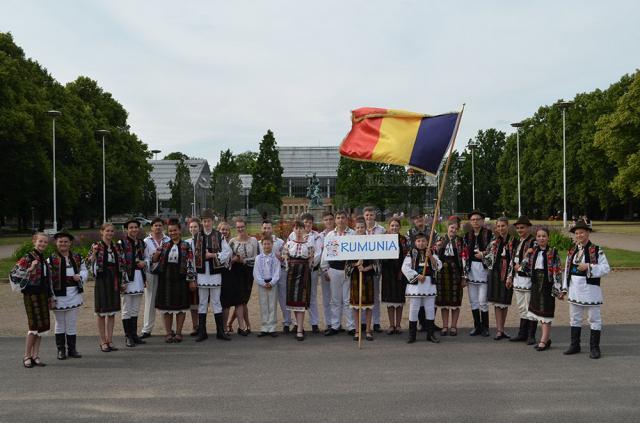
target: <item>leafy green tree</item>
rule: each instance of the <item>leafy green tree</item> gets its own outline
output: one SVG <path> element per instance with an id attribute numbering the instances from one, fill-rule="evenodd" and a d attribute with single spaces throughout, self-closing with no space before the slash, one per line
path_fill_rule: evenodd
<path id="1" fill-rule="evenodd" d="M 218 212 L 222 214 L 226 221 L 233 211 L 241 209 L 243 205 L 241 196 L 242 184 L 238 171 L 238 167 L 235 158 L 229 149 L 221 152 L 219 161 L 213 170 L 211 180 L 213 196 L 213 208 Z"/>
<path id="2" fill-rule="evenodd" d="M 171 192 L 170 207 L 183 216 L 188 216 L 192 215 L 192 209 L 193 193 L 194 187 L 191 181 L 189 170 L 184 160 L 181 159 L 176 162 L 176 172 L 175 179 L 168 183 Z"/>
<path id="3" fill-rule="evenodd" d="M 258 210 L 261 215 L 265 216 L 271 213 L 279 213 L 281 205 L 280 188 L 282 185 L 282 177 L 283 169 L 280 162 L 273 131 L 268 130 L 261 141 L 256 165 L 252 173 L 253 181 L 250 196 L 252 202 Z"/>
<path id="4" fill-rule="evenodd" d="M 239 174 L 253 174 L 257 162 L 258 156 L 257 152 L 246 151 L 235 156 L 235 162 L 237 166 Z"/>
<path id="5" fill-rule="evenodd" d="M 190 160 L 191 158 L 185 154 L 181 152 L 173 152 L 168 154 L 162 159 L 165 160 L 184 160 L 182 161 Z"/>

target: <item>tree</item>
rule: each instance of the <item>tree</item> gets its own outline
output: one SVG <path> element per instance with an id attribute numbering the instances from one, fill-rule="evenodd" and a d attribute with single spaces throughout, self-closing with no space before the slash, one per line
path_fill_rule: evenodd
<path id="1" fill-rule="evenodd" d="M 235 162 L 237 166 L 239 174 L 253 174 L 256 164 L 258 157 L 258 153 L 249 151 L 235 155 Z"/>
<path id="2" fill-rule="evenodd" d="M 190 157 L 185 154 L 181 152 L 173 152 L 168 154 L 162 159 L 165 160 L 184 160 L 182 161 L 190 160 Z"/>
<path id="3" fill-rule="evenodd" d="M 176 175 L 174 180 L 168 182 L 171 194 L 170 207 L 183 216 L 192 215 L 192 209 L 191 205 L 193 200 L 193 193 L 194 187 L 191 181 L 189 170 L 183 159 L 180 159 L 176 164 Z"/>
<path id="4" fill-rule="evenodd" d="M 222 214 L 226 221 L 232 212 L 241 209 L 243 204 L 241 197 L 242 183 L 238 171 L 238 167 L 235 158 L 229 149 L 221 152 L 219 161 L 213 169 L 211 183 L 213 195 L 213 208 L 217 211 Z"/>
<path id="5" fill-rule="evenodd" d="M 282 184 L 282 177 L 283 169 L 280 163 L 276 142 L 272 131 L 268 130 L 261 141 L 256 165 L 253 170 L 252 175 L 253 178 L 250 197 L 253 203 L 263 217 L 271 213 L 279 213 L 281 205 L 280 191 Z"/>

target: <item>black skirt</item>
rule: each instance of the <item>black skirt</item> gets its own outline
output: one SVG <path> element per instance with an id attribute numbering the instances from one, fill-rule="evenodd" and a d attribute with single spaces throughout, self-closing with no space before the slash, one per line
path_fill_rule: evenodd
<path id="1" fill-rule="evenodd" d="M 287 290 L 286 303 L 287 309 L 294 311 L 304 311 L 308 309 L 310 304 L 311 278 L 311 271 L 308 259 L 304 258 L 299 259 L 295 258 L 289 258 L 289 267 L 287 275 Z"/>
<path id="2" fill-rule="evenodd" d="M 383 260 L 381 274 L 382 272 L 381 293 L 381 302 L 386 303 L 389 305 L 403 305 L 405 301 L 406 279 L 400 270 L 402 262 L 394 259 L 392 260 Z"/>
<path id="3" fill-rule="evenodd" d="M 512 302 L 513 290 L 514 289 L 506 287 L 506 276 L 508 265 L 506 259 L 501 259 L 496 261 L 493 268 L 489 273 L 488 278 L 487 302 L 500 306 L 510 306 Z"/>
<path id="4" fill-rule="evenodd" d="M 96 314 L 113 314 L 121 310 L 120 295 L 120 275 L 116 275 L 116 269 L 115 265 L 110 264 L 105 267 L 103 272 L 99 273 L 95 279 L 94 302 L 94 309 Z"/>
<path id="5" fill-rule="evenodd" d="M 190 293 L 189 284 L 186 279 L 186 275 L 180 273 L 180 266 L 176 263 L 167 263 L 165 271 L 159 275 L 157 289 L 155 306 L 158 310 L 168 312 L 179 312 L 188 310 L 190 307 Z"/>
<path id="6" fill-rule="evenodd" d="M 533 314 L 539 317 L 550 318 L 554 318 L 555 306 L 555 298 L 552 294 L 553 283 L 548 280 L 547 272 L 542 269 L 533 269 L 531 281 L 532 279 L 531 293 L 528 311 Z"/>
<path id="7" fill-rule="evenodd" d="M 363 272 L 362 291 L 362 309 L 373 308 L 374 302 L 374 285 L 375 271 L 369 271 L 367 272 Z M 360 303 L 359 300 L 359 277 L 360 273 L 358 269 L 355 267 L 350 276 L 350 304 L 351 308 L 358 308 Z"/>
<path id="8" fill-rule="evenodd" d="M 444 256 L 442 262 L 442 269 L 437 273 L 436 280 L 437 291 L 436 298 L 436 306 L 446 308 L 458 308 L 461 306 L 463 294 L 462 283 L 462 272 L 456 257 Z"/>
<path id="9" fill-rule="evenodd" d="M 252 273 L 250 276 L 247 272 L 247 266 L 234 262 L 230 270 L 223 270 L 222 275 L 221 303 L 224 308 L 232 307 L 244 304 L 247 290 L 246 281 L 248 277 L 253 280 Z"/>

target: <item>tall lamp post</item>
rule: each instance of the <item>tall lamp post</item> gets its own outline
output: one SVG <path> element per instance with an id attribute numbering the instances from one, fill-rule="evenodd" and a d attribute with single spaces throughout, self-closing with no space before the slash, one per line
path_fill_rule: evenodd
<path id="1" fill-rule="evenodd" d="M 155 197 L 155 201 L 156 205 L 155 210 L 156 208 L 155 216 L 157 217 L 159 214 L 159 207 L 158 188 L 156 184 Z M 150 152 L 154 154 L 154 160 L 157 160 L 157 156 L 161 151 L 162 150 L 155 149 Z"/>
<path id="2" fill-rule="evenodd" d="M 567 108 L 574 104 L 572 101 L 567 101 L 561 100 L 558 104 L 562 110 L 563 136 L 563 228 L 567 228 L 567 198 L 566 175 L 566 121 L 565 117 Z"/>
<path id="3" fill-rule="evenodd" d="M 102 136 L 102 150 L 103 156 L 102 160 L 103 180 L 103 223 L 106 223 L 106 167 L 105 162 L 106 164 L 105 147 L 105 137 L 110 134 L 110 130 L 100 129 L 95 132 Z"/>
<path id="4" fill-rule="evenodd" d="M 520 170 L 520 159 L 519 140 L 519 136 L 520 128 L 524 126 L 522 122 L 511 123 L 512 127 L 516 128 L 517 152 L 517 185 L 518 207 L 518 217 L 522 215 L 521 206 L 521 193 Z"/>
<path id="5" fill-rule="evenodd" d="M 53 231 L 57 233 L 57 209 L 56 170 L 56 136 L 55 124 L 56 118 L 60 116 L 62 112 L 55 110 L 50 110 L 46 112 L 52 119 L 52 141 L 53 179 Z"/>
<path id="6" fill-rule="evenodd" d="M 472 159 L 472 209 L 476 209 L 475 202 L 475 173 L 474 152 L 477 147 L 478 147 L 478 143 L 473 141 L 473 139 L 469 139 L 469 141 L 468 146 L 471 151 Z"/>

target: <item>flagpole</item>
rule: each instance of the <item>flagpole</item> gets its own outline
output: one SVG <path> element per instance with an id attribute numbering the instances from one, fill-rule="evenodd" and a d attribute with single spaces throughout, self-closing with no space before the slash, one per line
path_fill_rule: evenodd
<path id="1" fill-rule="evenodd" d="M 457 118 L 455 127 L 450 144 L 448 156 L 445 166 L 443 176 L 439 183 L 437 200 L 434 212 L 434 218 L 431 227 L 428 244 L 427 253 L 431 248 L 436 225 L 438 221 L 439 215 L 440 205 L 448 172 L 450 162 L 462 115 L 463 115 L 465 104 L 464 102 Z M 426 266 L 424 266 L 422 275 L 426 275 Z"/>
<path id="2" fill-rule="evenodd" d="M 361 349 L 362 333 L 362 302 L 363 280 L 363 272 L 359 270 L 359 306 L 358 310 L 359 320 L 358 334 L 359 332 L 358 341 L 358 349 Z"/>

